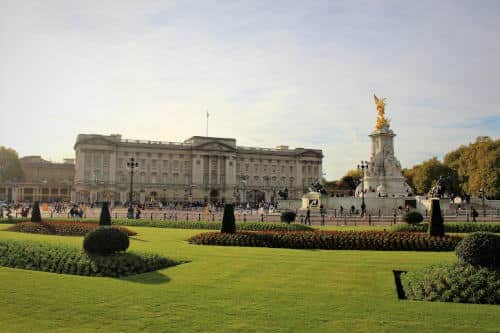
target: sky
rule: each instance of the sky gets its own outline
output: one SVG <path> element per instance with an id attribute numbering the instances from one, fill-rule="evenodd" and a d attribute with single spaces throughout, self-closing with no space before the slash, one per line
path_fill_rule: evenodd
<path id="1" fill-rule="evenodd" d="M 484 135 L 499 138 L 500 131 L 500 1 L 383 1 L 290 1 L 219 1 L 191 0 L 179 1 L 54 1 L 0 0 L 0 144 L 16 149 L 20 155 L 39 155 L 54 161 L 74 157 L 73 147 L 78 133 L 122 134 L 122 138 L 170 141 L 182 141 L 194 135 L 205 135 L 206 111 L 210 113 L 209 136 L 237 138 L 237 145 L 269 147 L 280 145 L 322 149 L 324 154 L 323 171 L 327 179 L 337 179 L 370 155 L 369 133 L 373 132 L 376 116 L 373 94 L 387 98 L 386 111 L 395 134 L 395 152 L 403 167 L 410 167 L 434 156 L 442 158 L 445 153 Z"/>

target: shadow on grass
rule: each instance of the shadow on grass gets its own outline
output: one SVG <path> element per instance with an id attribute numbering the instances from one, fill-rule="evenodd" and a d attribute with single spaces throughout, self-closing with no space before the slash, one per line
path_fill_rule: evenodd
<path id="1" fill-rule="evenodd" d="M 152 271 L 154 272 L 143 273 L 125 277 L 119 278 L 119 280 L 122 280 L 136 283 L 147 284 L 157 284 L 168 283 L 171 279 L 167 276 L 157 271 Z"/>
<path id="2" fill-rule="evenodd" d="M 129 239 L 135 240 L 141 242 L 148 242 L 150 241 L 142 239 L 135 237 L 129 236 Z"/>
<path id="3" fill-rule="evenodd" d="M 397 270 L 393 270 L 394 279 L 396 288 L 397 296 L 399 300 L 403 300 L 407 299 L 406 295 L 403 288 L 401 280 L 401 274 L 407 273 L 407 271 Z"/>

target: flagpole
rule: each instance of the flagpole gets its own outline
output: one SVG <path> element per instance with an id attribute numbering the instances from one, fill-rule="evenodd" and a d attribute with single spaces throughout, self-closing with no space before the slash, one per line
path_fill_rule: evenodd
<path id="1" fill-rule="evenodd" d="M 206 114 L 206 137 L 208 137 L 208 126 L 209 114 L 207 109 Z"/>

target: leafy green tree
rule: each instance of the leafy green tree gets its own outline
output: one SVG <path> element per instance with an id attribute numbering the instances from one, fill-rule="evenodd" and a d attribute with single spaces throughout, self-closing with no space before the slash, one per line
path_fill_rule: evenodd
<path id="1" fill-rule="evenodd" d="M 7 181 L 20 181 L 24 180 L 25 176 L 21 161 L 19 159 L 17 152 L 13 149 L 2 146 L 0 146 L 0 181 L 4 182 Z"/>
<path id="2" fill-rule="evenodd" d="M 441 176 L 445 177 L 446 192 L 453 193 L 458 193 L 460 190 L 457 171 L 443 164 L 435 157 L 420 164 L 416 165 L 413 168 L 402 170 L 410 186 L 414 188 L 417 194 L 427 194 L 432 187 L 439 178 Z"/>

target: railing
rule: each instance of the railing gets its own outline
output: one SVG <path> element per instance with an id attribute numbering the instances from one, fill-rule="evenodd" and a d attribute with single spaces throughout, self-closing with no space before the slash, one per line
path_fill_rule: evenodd
<path id="1" fill-rule="evenodd" d="M 310 215 L 310 224 L 318 226 L 390 226 L 402 222 L 402 215 L 376 215 L 368 214 L 363 217 L 351 213 L 335 215 L 329 212 L 323 215 L 315 212 Z M 191 208 L 183 210 L 177 209 L 168 209 L 164 210 L 152 209 L 141 210 L 140 219 L 157 220 L 182 221 L 191 221 L 206 222 L 221 221 L 223 216 L 223 210 L 209 212 L 207 215 L 204 208 Z M 250 210 L 236 209 L 235 216 L 237 221 L 246 222 L 280 222 L 280 212 L 271 213 L 258 211 L 254 209 Z M 485 217 L 481 214 L 476 219 L 477 222 L 489 222 L 496 223 L 500 222 L 500 217 L 495 210 Z M 127 208 L 121 208 L 111 209 L 111 216 L 115 219 L 123 219 L 127 218 Z M 70 218 L 69 213 L 67 212 L 56 213 L 55 211 L 44 211 L 41 216 L 56 218 Z M 100 208 L 85 209 L 84 218 L 98 219 L 100 214 Z M 467 219 L 462 216 L 451 215 L 453 216 L 443 216 L 446 222 L 468 221 L 472 223 L 472 218 Z M 296 219 L 296 223 L 309 224 L 305 212 L 300 211 L 297 215 Z M 425 222 L 429 220 L 429 217 L 424 217 Z M 18 217 L 17 211 L 12 216 Z"/>

